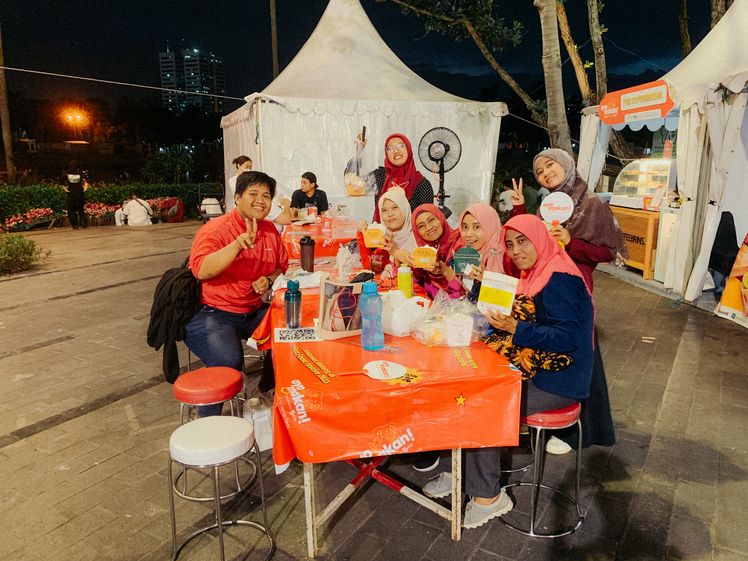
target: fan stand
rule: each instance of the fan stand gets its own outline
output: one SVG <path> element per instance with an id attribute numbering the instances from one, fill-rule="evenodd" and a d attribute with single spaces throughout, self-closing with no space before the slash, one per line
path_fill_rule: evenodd
<path id="1" fill-rule="evenodd" d="M 443 213 L 445 218 L 447 219 L 451 216 L 452 212 L 445 204 L 445 199 L 451 196 L 445 193 L 444 184 L 444 175 L 445 175 L 443 159 L 439 160 L 439 169 L 438 173 L 439 181 L 439 187 L 438 192 L 435 198 L 437 202 L 437 206 Z"/>

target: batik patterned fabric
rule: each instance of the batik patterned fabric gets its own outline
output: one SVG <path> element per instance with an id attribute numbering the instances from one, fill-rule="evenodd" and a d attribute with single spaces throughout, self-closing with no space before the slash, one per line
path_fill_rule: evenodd
<path id="1" fill-rule="evenodd" d="M 502 331 L 498 331 L 482 339 L 487 346 L 504 357 L 521 371 L 524 379 L 532 378 L 539 370 L 555 372 L 565 369 L 572 364 L 572 357 L 564 353 L 546 351 L 514 345 L 512 341 L 512 335 Z M 512 317 L 519 321 L 534 322 L 536 314 L 534 300 L 530 297 L 521 294 L 516 296 L 512 312 Z"/>

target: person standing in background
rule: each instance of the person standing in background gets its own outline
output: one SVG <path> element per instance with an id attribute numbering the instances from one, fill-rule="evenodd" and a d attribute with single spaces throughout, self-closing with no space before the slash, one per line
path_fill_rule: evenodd
<path id="1" fill-rule="evenodd" d="M 67 192 L 66 202 L 69 224 L 74 229 L 83 228 L 87 228 L 87 222 L 84 211 L 85 197 L 84 191 L 89 187 L 87 183 L 84 179 L 84 173 L 80 168 L 77 161 L 73 160 L 69 162 L 68 168 L 64 175 L 63 182 L 63 189 Z"/>
<path id="2" fill-rule="evenodd" d="M 235 199 L 236 182 L 239 175 L 246 171 L 251 171 L 253 168 L 253 162 L 248 156 L 240 155 L 231 162 L 235 165 L 236 174 L 230 178 L 229 177 L 224 199 L 225 212 L 228 213 L 236 206 Z"/>

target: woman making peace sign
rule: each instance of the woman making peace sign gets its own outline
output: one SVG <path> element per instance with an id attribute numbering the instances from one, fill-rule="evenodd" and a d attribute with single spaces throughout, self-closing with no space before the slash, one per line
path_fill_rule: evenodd
<path id="1" fill-rule="evenodd" d="M 270 211 L 276 186 L 275 179 L 261 172 L 243 172 L 237 179 L 234 210 L 205 224 L 196 234 L 190 254 L 190 269 L 201 282 L 203 307 L 186 327 L 186 345 L 208 366 L 226 366 L 242 371 L 244 356 L 241 340 L 250 336 L 267 311 L 267 304 L 263 303 L 262 296 L 272 285 L 276 277 L 288 268 L 288 257 L 277 230 L 273 224 L 265 219 Z M 263 391 L 272 388 L 272 363 L 267 352 L 260 386 Z M 201 416 L 220 414 L 222 404 L 202 407 L 199 412 Z"/>
<path id="2" fill-rule="evenodd" d="M 533 172 L 539 184 L 553 192 L 563 192 L 570 196 L 574 204 L 573 214 L 566 223 L 551 227 L 549 234 L 562 243 L 567 254 L 577 265 L 591 293 L 593 289 L 593 272 L 597 264 L 627 258 L 628 254 L 620 228 L 608 205 L 588 190 L 587 184 L 577 171 L 573 157 L 562 149 L 550 148 L 536 155 L 533 162 Z M 609 446 L 615 443 L 615 432 L 608 395 L 608 390 L 603 361 L 595 330 L 595 347 L 594 364 L 589 398 L 582 403 L 582 422 L 584 438 L 584 446 L 597 445 Z M 559 437 L 565 439 L 566 445 L 554 436 L 549 440 L 547 450 L 553 453 L 565 453 L 571 450 L 572 434 L 568 431 L 558 431 Z M 526 212 L 521 178 L 518 183 L 513 179 L 514 189 L 512 199 L 514 205 L 512 217 Z"/>

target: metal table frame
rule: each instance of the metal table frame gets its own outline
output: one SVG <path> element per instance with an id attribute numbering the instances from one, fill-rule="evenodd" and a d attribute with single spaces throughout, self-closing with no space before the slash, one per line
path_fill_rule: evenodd
<path id="1" fill-rule="evenodd" d="M 359 470 L 357 474 L 335 498 L 318 513 L 316 505 L 316 498 L 314 478 L 314 464 L 304 462 L 303 469 L 308 556 L 313 559 L 318 552 L 318 530 L 324 526 L 335 512 L 371 478 L 419 504 L 451 522 L 451 536 L 454 541 L 460 540 L 462 519 L 461 508 L 462 498 L 461 493 L 462 449 L 452 449 L 452 493 L 451 510 L 437 502 L 414 490 L 379 469 L 391 456 L 374 457 L 369 461 L 354 459 L 345 461 Z"/>

